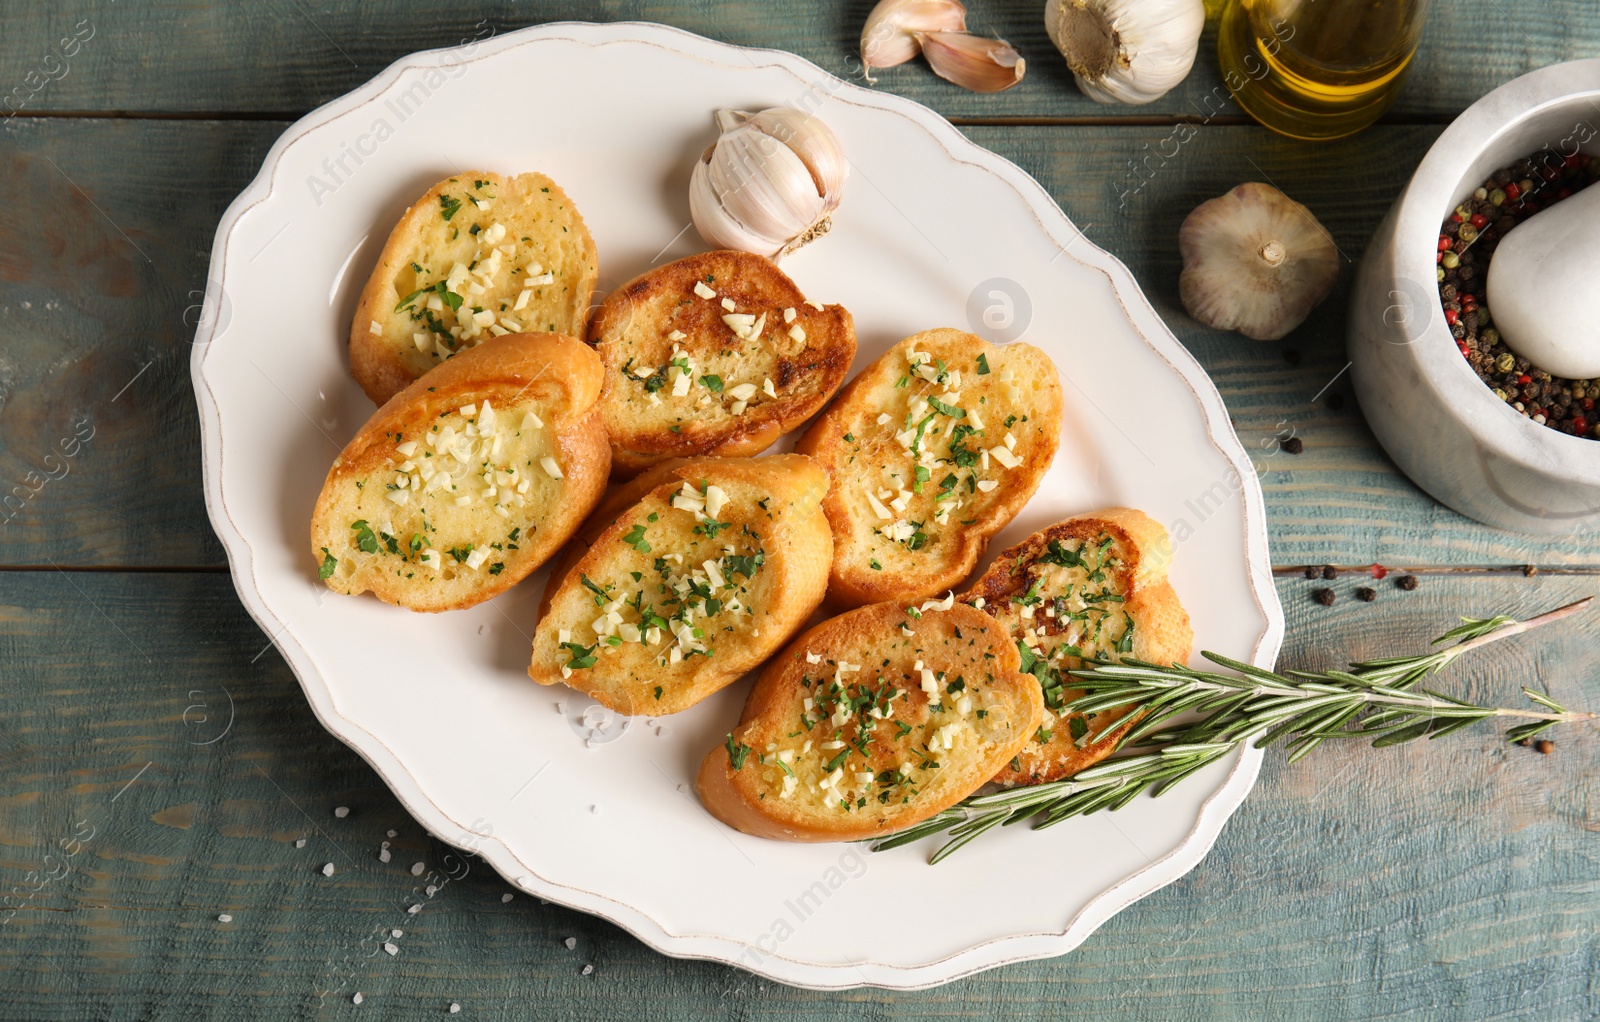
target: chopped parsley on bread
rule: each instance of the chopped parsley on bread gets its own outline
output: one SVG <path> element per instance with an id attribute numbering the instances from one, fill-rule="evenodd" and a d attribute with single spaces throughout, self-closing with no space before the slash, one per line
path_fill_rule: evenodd
<path id="1" fill-rule="evenodd" d="M 797 443 L 796 450 L 818 459 L 834 480 L 823 506 L 835 534 L 835 559 L 830 579 L 829 600 L 842 605 L 922 599 L 957 585 L 973 570 L 989 539 L 1013 519 L 1037 489 L 1059 446 L 1063 398 L 1056 369 L 1044 351 L 1020 342 L 1000 347 L 956 329 L 935 329 L 904 339 L 860 373 Z"/>
<path id="2" fill-rule="evenodd" d="M 624 714 L 664 715 L 688 708 L 762 664 L 803 625 L 822 600 L 832 551 L 831 535 L 820 507 L 828 477 L 806 457 L 789 454 L 757 459 L 695 459 L 664 465 L 624 486 L 594 517 L 594 527 L 552 573 L 534 640 L 529 675 L 543 685 L 563 683 Z"/>
<path id="3" fill-rule="evenodd" d="M 766 667 L 749 695 L 740 722 L 702 762 L 696 787 L 707 810 L 728 825 L 755 836 L 792 841 L 844 841 L 884 836 L 925 820 L 974 792 L 1016 755 L 1037 730 L 1043 704 L 1038 683 L 1020 670 L 1015 646 L 995 619 L 949 598 L 909 608 L 902 603 L 883 603 L 850 611 L 807 630 Z"/>
<path id="4" fill-rule="evenodd" d="M 650 271 L 611 291 L 590 321 L 588 337 L 607 367 L 602 404 L 613 449 L 613 472 L 625 477 L 668 458 L 708 455 L 753 457 L 822 408 L 842 384 L 857 351 L 853 320 L 847 309 L 808 300 L 792 280 L 767 258 L 745 252 L 713 251 L 681 259 Z"/>
<path id="5" fill-rule="evenodd" d="M 381 407 L 336 458 L 317 501 L 311 525 L 311 546 L 320 577 L 335 593 L 356 594 L 369 591 L 386 602 L 421 611 L 455 610 L 491 599 L 531 573 L 563 545 L 602 496 L 609 470 L 609 451 L 598 407 L 602 370 L 592 350 L 572 337 L 542 333 L 505 335 L 471 348 L 398 393 Z"/>
<path id="6" fill-rule="evenodd" d="M 526 173 L 508 177 L 485 171 L 471 171 L 441 181 L 407 209 L 390 235 L 361 296 L 350 330 L 351 373 L 370 398 L 380 404 L 435 366 L 495 335 L 547 331 L 582 338 L 598 273 L 595 245 L 571 198 L 545 174 Z"/>
<path id="7" fill-rule="evenodd" d="M 1138 509 L 1112 508 L 1073 517 L 1044 529 L 1004 552 L 960 600 L 991 615 L 1004 627 L 1021 656 L 1021 669 L 1037 678 L 1046 706 L 1039 732 L 994 779 L 1004 785 L 1036 784 L 1067 778 L 1109 756 L 1131 722 L 1117 727 L 1125 712 L 1108 711 L 1089 718 L 1063 711 L 1064 704 L 1079 695 L 1066 671 L 1097 663 L 1114 663 L 1128 657 L 1163 665 L 1187 662 L 1193 639 L 1189 618 L 1167 578 L 1173 548 L 1164 527 Z"/>

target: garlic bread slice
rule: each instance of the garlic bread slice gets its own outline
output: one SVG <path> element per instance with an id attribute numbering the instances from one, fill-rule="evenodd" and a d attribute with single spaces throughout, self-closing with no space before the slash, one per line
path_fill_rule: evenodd
<path id="1" fill-rule="evenodd" d="M 694 459 L 652 472 L 646 483 L 626 486 L 599 517 L 606 524 L 570 566 L 552 574 L 534 639 L 529 675 L 543 685 L 562 682 L 621 713 L 663 715 L 686 709 L 756 668 L 803 626 L 823 597 L 832 550 L 831 533 L 819 506 L 828 484 L 826 474 L 806 457 L 789 454 L 757 459 Z"/>
<path id="2" fill-rule="evenodd" d="M 1062 401 L 1057 369 L 1043 351 L 1021 342 L 998 347 L 974 335 L 953 329 L 934 329 L 904 339 L 860 373 L 796 444 L 796 450 L 818 459 L 834 480 L 823 506 L 835 534 L 835 560 L 828 589 L 830 602 L 853 605 L 884 600 L 908 601 L 928 597 L 958 584 L 973 569 L 991 537 L 1011 521 L 1035 492 L 1054 457 L 1060 441 Z"/>
<path id="3" fill-rule="evenodd" d="M 696 783 L 703 804 L 718 819 L 751 835 L 790 841 L 841 841 L 881 837 L 923 821 L 974 792 L 1019 752 L 1038 727 L 1042 705 L 1039 684 L 1018 669 L 1017 651 L 997 621 L 948 597 L 911 609 L 900 603 L 882 603 L 850 611 L 811 628 L 768 665 L 752 689 L 738 726 L 704 758 Z"/>
<path id="4" fill-rule="evenodd" d="M 1004 785 L 1036 784 L 1067 778 L 1109 756 L 1131 723 L 1109 730 L 1126 711 L 1107 711 L 1089 718 L 1061 711 L 1064 704 L 1079 695 L 1066 672 L 1088 663 L 1117 662 L 1127 657 L 1164 665 L 1187 662 L 1194 639 L 1188 616 L 1167 577 L 1173 549 L 1164 526 L 1138 509 L 1111 508 L 1072 517 L 1043 530 L 1004 552 L 960 600 L 993 616 L 1006 630 L 1021 657 L 1022 669 L 1037 677 L 1045 702 L 1043 723 L 1035 738 L 993 779 Z"/>
<path id="5" fill-rule="evenodd" d="M 442 180 L 406 210 L 390 235 L 361 296 L 350 330 L 351 373 L 370 398 L 380 404 L 435 366 L 490 337 L 507 333 L 549 332 L 582 338 L 598 273 L 595 243 L 570 197 L 546 175 L 531 172 L 508 177 L 485 171 L 471 171 Z"/>
<path id="6" fill-rule="evenodd" d="M 567 540 L 603 493 L 609 470 L 609 451 L 598 406 L 602 370 L 592 350 L 572 337 L 543 333 L 498 336 L 454 358 L 384 403 L 336 458 L 317 501 L 311 525 L 311 543 L 320 576 L 334 592 L 353 594 L 369 591 L 384 601 L 422 612 L 469 607 L 499 594 L 536 569 Z"/>
<path id="7" fill-rule="evenodd" d="M 822 408 L 841 386 L 856 353 L 853 317 L 843 307 L 810 302 L 791 279 L 767 258 L 743 252 L 713 251 L 681 259 L 643 274 L 609 294 L 590 321 L 588 338 L 606 363 L 606 382 L 602 401 L 613 448 L 613 472 L 624 477 L 667 458 L 699 455 L 754 456 Z"/>

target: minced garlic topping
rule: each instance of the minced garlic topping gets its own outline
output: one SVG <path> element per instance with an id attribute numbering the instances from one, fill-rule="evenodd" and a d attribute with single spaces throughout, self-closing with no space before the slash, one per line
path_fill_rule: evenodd
<path id="1" fill-rule="evenodd" d="M 631 645 L 643 646 L 654 654 L 657 667 L 670 667 L 697 656 L 713 657 L 718 633 L 751 630 L 756 610 L 748 604 L 750 583 L 763 571 L 766 559 L 759 534 L 747 525 L 737 528 L 717 518 L 728 504 L 728 495 L 716 484 L 698 486 L 686 481 L 669 502 L 669 511 L 650 513 L 644 522 L 636 523 L 621 539 L 641 554 L 656 554 L 648 571 L 626 572 L 613 579 L 594 580 L 583 574 L 581 584 L 590 592 L 596 611 L 586 633 L 559 638 L 566 657 L 562 665 L 563 678 L 596 665 L 604 657 Z M 676 534 L 683 523 L 661 520 L 671 514 L 684 514 L 694 521 L 690 553 L 656 550 L 650 536 L 658 524 Z"/>

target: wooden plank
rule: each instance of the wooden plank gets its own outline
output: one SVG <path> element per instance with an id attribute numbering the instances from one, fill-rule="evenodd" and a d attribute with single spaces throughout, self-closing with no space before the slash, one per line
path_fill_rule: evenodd
<path id="1" fill-rule="evenodd" d="M 1554 756 L 1506 745 L 1486 726 L 1440 741 L 1380 751 L 1337 743 L 1290 768 L 1271 750 L 1258 787 L 1195 872 L 1121 913 L 1070 956 L 992 971 L 930 992 L 818 994 L 765 983 L 725 966 L 662 958 L 611 925 L 521 896 L 502 904 L 505 883 L 425 836 L 360 758 L 319 729 L 286 667 L 216 574 L 0 573 L 0 720 L 0 885 L 18 912 L 0 915 L 0 994 L 13 1018 L 300 1017 L 344 1010 L 357 989 L 377 1017 L 432 1017 L 459 1001 L 465 1018 L 882 1020 L 1053 1018 L 1068 1004 L 1074 1017 L 1121 1019 L 1594 1017 L 1600 988 L 1600 749 L 1590 732 L 1557 732 Z M 1419 648 L 1462 614 L 1531 614 L 1596 591 L 1593 579 L 1429 578 L 1412 594 L 1384 586 L 1376 604 L 1355 602 L 1345 578 L 1334 608 L 1315 605 L 1303 580 L 1279 581 L 1290 624 L 1285 664 L 1306 667 Z M 1529 682 L 1578 707 L 1600 701 L 1589 681 L 1600 671 L 1600 612 L 1465 660 L 1438 680 L 1445 692 L 1515 706 Z M 449 881 L 428 898 L 409 869 L 414 861 Z M 403 930 L 394 958 L 377 949 L 392 928 Z"/>
<path id="2" fill-rule="evenodd" d="M 345 0 L 307 0 L 281 5 L 167 3 L 132 5 L 111 0 L 93 0 L 66 8 L 42 4 L 8 12 L 7 31 L 0 39 L 0 81 L 10 101 L 0 98 L 0 111 L 169 111 L 302 113 L 367 81 L 393 61 L 413 51 L 455 45 L 533 24 L 561 20 L 654 20 L 737 45 L 788 48 L 835 74 L 859 79 L 858 40 L 871 0 L 824 4 L 710 3 L 699 0 L 612 0 L 602 5 L 565 0 L 469 0 L 444 6 L 404 0 L 356 3 Z M 1580 2 L 1511 5 L 1491 0 L 1460 1 L 1433 13 L 1409 81 L 1393 113 L 1397 118 L 1447 118 L 1504 81 L 1546 64 L 1593 55 L 1600 46 L 1600 21 Z M 970 94 L 936 77 L 923 62 L 883 71 L 879 87 L 918 100 L 952 117 L 1238 117 L 1217 67 L 1214 16 L 1202 37 L 1196 68 L 1179 88 L 1147 107 L 1102 106 L 1083 97 L 1044 32 L 1042 2 L 969 4 L 972 30 L 1008 39 L 1030 63 L 1023 85 L 1001 95 Z"/>
<path id="3" fill-rule="evenodd" d="M 220 565 L 223 557 L 206 521 L 199 484 L 198 426 L 187 372 L 194 307 L 203 291 L 211 236 L 226 203 L 247 184 L 281 122 L 24 119 L 9 123 L 11 143 L 0 154 L 0 319 L 10 330 L 0 375 L 0 492 L 37 491 L 0 529 L 0 565 Z M 1268 178 L 1311 207 L 1349 259 L 1358 258 L 1371 231 L 1438 130 L 1429 126 L 1385 126 L 1314 151 L 1250 127 L 1205 126 L 1141 181 L 1106 174 L 1110 154 L 1162 151 L 1170 127 L 967 128 L 974 139 L 1014 160 L 1038 178 L 1091 238 L 1127 263 L 1157 308 L 1216 380 L 1246 447 L 1255 453 L 1268 501 L 1274 561 L 1282 566 L 1309 563 L 1444 565 L 1600 563 L 1592 542 L 1529 539 L 1483 527 L 1435 504 L 1402 477 L 1372 441 L 1341 372 L 1349 272 L 1307 325 L 1281 344 L 1265 344 L 1199 327 L 1183 313 L 1177 297 L 1176 230 L 1190 207 L 1244 180 Z M 44 234 L 25 212 L 40 194 L 60 197 L 61 205 Z M 96 432 L 75 459 L 58 454 L 84 418 Z M 1273 437 L 1290 428 L 1306 445 L 1299 457 L 1278 452 Z M 1122 413 L 1139 415 L 1137 393 L 1128 395 Z"/>

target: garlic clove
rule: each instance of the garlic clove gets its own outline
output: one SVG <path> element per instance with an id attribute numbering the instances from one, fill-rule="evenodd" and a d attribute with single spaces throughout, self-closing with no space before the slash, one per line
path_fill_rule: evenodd
<path id="1" fill-rule="evenodd" d="M 721 136 L 694 164 L 690 184 L 690 213 L 702 237 L 713 246 L 753 252 L 775 260 L 830 230 L 830 214 L 838 206 L 848 165 L 836 136 L 819 119 L 797 110 L 776 108 L 755 114 L 724 110 L 715 112 Z"/>
<path id="2" fill-rule="evenodd" d="M 837 207 L 844 182 L 848 175 L 848 162 L 836 134 L 823 122 L 813 115 L 790 107 L 779 107 L 765 110 L 753 115 L 728 111 L 765 134 L 781 141 L 801 159 L 810 172 L 819 194 L 823 198 L 826 211 L 830 212 Z"/>
<path id="3" fill-rule="evenodd" d="M 965 7 L 956 0 L 882 0 L 871 11 L 863 28 L 861 39 L 861 53 L 866 79 L 869 83 L 874 81 L 870 74 L 873 67 L 884 68 L 898 65 L 913 59 L 922 49 L 916 34 L 940 31 L 965 32 Z"/>
<path id="4" fill-rule="evenodd" d="M 1017 51 L 1005 42 L 954 32 L 932 32 L 917 35 L 924 55 L 936 73 L 954 83 L 971 91 L 985 93 L 1004 91 L 1020 83 L 1025 73 L 1026 63 Z"/>
<path id="5" fill-rule="evenodd" d="M 1178 241 L 1183 261 L 1179 292 L 1185 309 L 1200 323 L 1221 329 L 1232 329 L 1258 340 L 1277 340 L 1296 328 L 1330 292 L 1339 274 L 1338 251 L 1331 237 L 1307 208 L 1267 184 L 1246 183 L 1193 209 L 1180 228 Z"/>
<path id="6" fill-rule="evenodd" d="M 1047 33 L 1072 70 L 1080 90 L 1099 103 L 1145 104 L 1158 99 L 1185 78 L 1194 63 L 1205 18 L 1205 0 L 1048 0 L 1045 13 Z"/>

